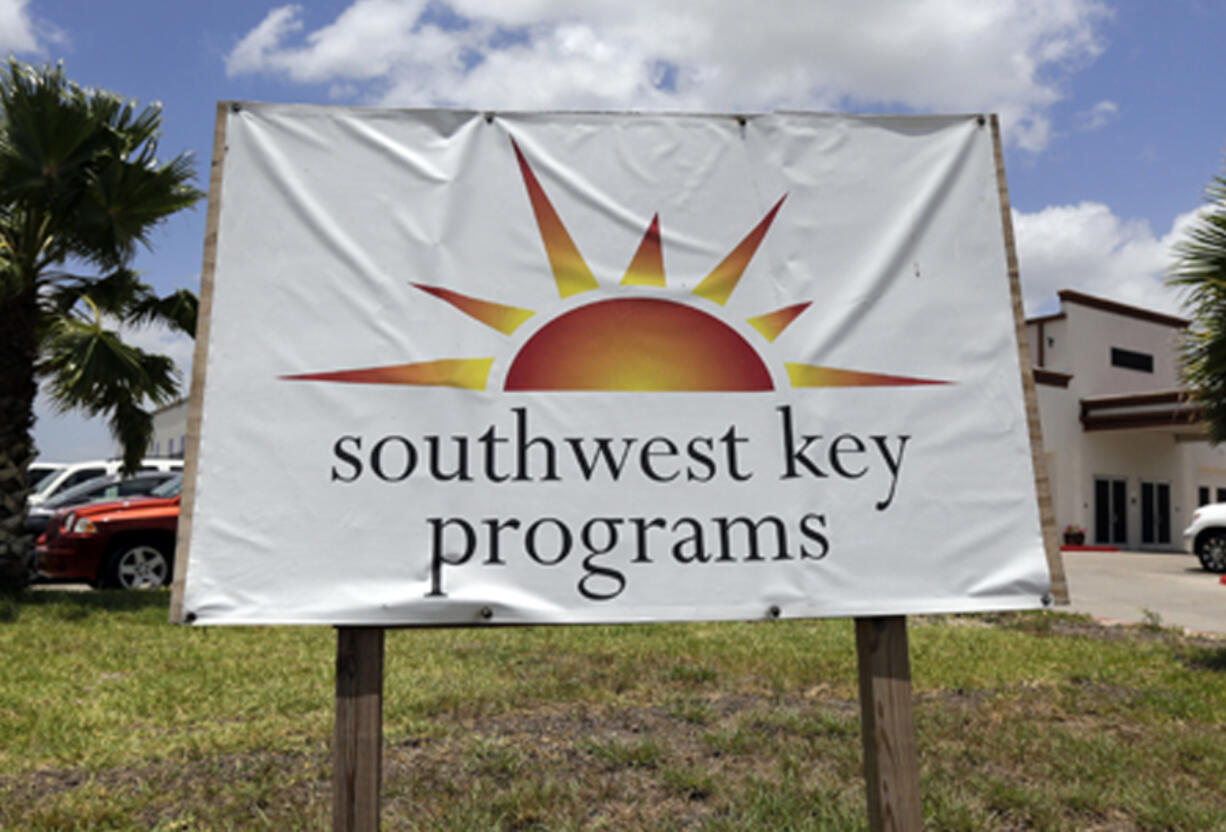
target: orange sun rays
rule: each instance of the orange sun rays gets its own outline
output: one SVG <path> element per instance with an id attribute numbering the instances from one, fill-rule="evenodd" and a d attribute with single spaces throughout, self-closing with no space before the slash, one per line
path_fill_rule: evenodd
<path id="1" fill-rule="evenodd" d="M 756 352 L 735 329 L 712 315 L 673 300 L 635 297 L 600 301 L 575 308 L 552 319 L 526 341 L 509 365 L 504 386 L 505 390 L 639 392 L 664 391 L 761 391 L 774 389 L 769 372 Z M 511 142 L 560 299 L 601 288 L 514 138 Z M 442 359 L 415 363 L 281 376 L 289 380 L 448 387 L 486 390 L 494 357 Z M 693 295 L 720 306 L 726 305 L 786 200 L 785 193 L 756 225 L 692 291 Z M 785 362 L 786 373 L 793 388 L 911 386 L 949 383 L 944 381 Z M 441 287 L 411 283 L 416 288 L 443 301 L 478 322 L 510 337 L 536 312 L 486 300 Z M 631 287 L 667 288 L 659 216 L 653 215 L 619 285 Z M 767 342 L 774 342 L 813 302 L 803 301 L 746 320 Z"/>

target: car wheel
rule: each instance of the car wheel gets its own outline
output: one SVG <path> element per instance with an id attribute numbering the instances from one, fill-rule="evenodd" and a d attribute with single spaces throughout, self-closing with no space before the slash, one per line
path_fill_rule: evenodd
<path id="1" fill-rule="evenodd" d="M 131 541 L 123 544 L 115 549 L 108 563 L 106 583 L 110 586 L 122 589 L 147 589 L 161 587 L 169 582 L 171 574 L 171 558 L 161 545 L 148 541 Z"/>
<path id="2" fill-rule="evenodd" d="M 1208 533 L 1202 536 L 1197 545 L 1197 554 L 1204 569 L 1214 573 L 1226 573 L 1226 531 L 1218 531 Z"/>

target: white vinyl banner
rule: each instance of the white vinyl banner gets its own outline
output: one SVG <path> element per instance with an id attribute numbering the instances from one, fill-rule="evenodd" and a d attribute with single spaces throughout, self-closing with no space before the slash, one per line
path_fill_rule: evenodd
<path id="1" fill-rule="evenodd" d="M 786 113 L 752 116 L 533 113 L 494 114 L 241 104 L 228 111 L 209 336 L 181 612 L 195 624 L 405 624 L 609 622 L 814 616 L 865 616 L 1041 607 L 1052 586 L 1042 540 L 990 129 L 977 117 L 871 117 Z"/>

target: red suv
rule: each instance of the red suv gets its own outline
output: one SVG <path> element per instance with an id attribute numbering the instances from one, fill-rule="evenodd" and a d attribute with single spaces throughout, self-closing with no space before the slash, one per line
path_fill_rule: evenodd
<path id="1" fill-rule="evenodd" d="M 162 586 L 170 582 L 180 504 L 181 477 L 175 477 L 155 489 L 149 497 L 83 505 L 61 511 L 52 518 L 37 544 L 38 570 L 44 577 L 56 580 L 86 581 L 94 585 L 130 589 Z"/>

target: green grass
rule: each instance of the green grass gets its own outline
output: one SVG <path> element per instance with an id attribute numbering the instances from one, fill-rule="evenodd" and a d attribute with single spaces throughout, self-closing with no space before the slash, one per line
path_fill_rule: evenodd
<path id="1" fill-rule="evenodd" d="M 384 717 L 384 830 L 861 830 L 866 828 L 852 624 L 846 620 L 648 626 L 390 631 L 387 636 Z M 166 625 L 167 594 L 36 592 L 9 603 L 0 614 L 0 828 L 7 830 L 289 830 L 329 828 L 334 632 L 328 628 L 183 628 Z M 1105 628 L 1068 615 L 1042 614 L 913 618 L 909 629 L 926 827 L 938 830 L 1226 830 L 1226 642 L 1186 638 L 1151 621 L 1133 629 Z"/>

